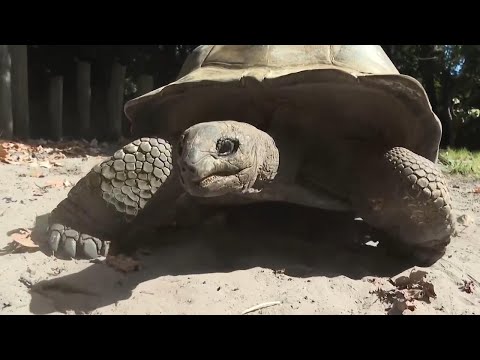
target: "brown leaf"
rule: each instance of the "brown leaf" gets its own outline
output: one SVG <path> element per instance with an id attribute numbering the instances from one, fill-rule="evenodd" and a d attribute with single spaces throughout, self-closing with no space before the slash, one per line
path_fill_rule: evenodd
<path id="1" fill-rule="evenodd" d="M 32 241 L 31 234 L 31 230 L 22 228 L 21 229 L 17 229 L 13 234 L 12 232 L 10 236 L 14 242 L 23 247 L 32 249 L 35 248 L 39 248 L 39 246 Z"/>
<path id="2" fill-rule="evenodd" d="M 469 294 L 473 293 L 475 285 L 473 281 L 471 280 L 464 280 L 463 283 L 462 287 L 461 285 L 460 288 L 461 290 Z"/>
<path id="3" fill-rule="evenodd" d="M 424 279 L 427 274 L 427 272 L 420 270 L 415 270 L 417 271 L 412 271 L 409 276 L 412 283 L 418 283 Z"/>
<path id="4" fill-rule="evenodd" d="M 476 186 L 478 187 L 474 188 L 473 193 L 478 194 L 480 194 L 480 186 Z"/>
<path id="5" fill-rule="evenodd" d="M 8 155 L 8 153 L 3 146 L 4 145 L 0 145 L 0 161 L 5 161 Z"/>
<path id="6" fill-rule="evenodd" d="M 122 255 L 115 256 L 109 255 L 106 259 L 106 264 L 110 266 L 116 270 L 126 273 L 130 272 L 137 271 L 140 269 L 140 262 L 136 260 L 133 259 L 133 258 Z"/>

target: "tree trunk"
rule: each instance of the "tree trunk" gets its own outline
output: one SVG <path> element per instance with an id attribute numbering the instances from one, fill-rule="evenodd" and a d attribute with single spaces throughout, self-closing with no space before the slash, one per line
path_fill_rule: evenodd
<path id="1" fill-rule="evenodd" d="M 10 74 L 11 64 L 10 57 L 8 49 L 8 45 L 0 45 L 0 138 L 11 138 L 13 135 L 13 122 L 12 107 L 11 84 L 11 72 Z"/>
<path id="2" fill-rule="evenodd" d="M 441 121 L 443 128 L 442 145 L 452 147 L 455 145 L 456 131 L 455 127 L 453 123 L 453 112 L 452 108 L 453 94 L 453 81 L 450 75 L 445 68 L 441 74 L 441 85 L 440 100 L 438 104 L 438 115 Z"/>
<path id="3" fill-rule="evenodd" d="M 429 98 L 433 110 L 436 114 L 438 110 L 438 105 L 437 97 L 434 80 L 435 68 L 434 49 L 434 45 L 420 45 L 420 55 L 422 59 L 419 62 L 419 68 L 423 82 L 424 80 L 425 89 Z"/>
<path id="4" fill-rule="evenodd" d="M 136 96 L 140 96 L 145 94 L 153 90 L 154 86 L 154 81 L 153 76 L 144 74 L 139 76 L 137 84 L 138 86 Z"/>
<path id="5" fill-rule="evenodd" d="M 109 124 L 110 137 L 114 140 L 118 140 L 122 134 L 123 105 L 124 93 L 124 84 L 126 68 L 118 63 L 114 63 L 112 67 L 110 83 L 108 94 L 108 102 Z"/>
<path id="6" fill-rule="evenodd" d="M 29 96 L 28 73 L 28 62 L 27 45 L 9 45 L 12 62 L 12 108 L 14 123 L 14 131 L 16 136 L 22 139 L 27 139 L 30 135 Z"/>
<path id="7" fill-rule="evenodd" d="M 50 79 L 49 104 L 49 115 L 51 126 L 52 138 L 55 140 L 61 140 L 62 136 L 63 129 L 62 125 L 63 119 L 63 76 L 57 76 Z"/>
<path id="8" fill-rule="evenodd" d="M 77 110 L 79 122 L 79 128 L 80 136 L 86 139 L 89 137 L 89 133 L 91 130 L 91 123 L 90 125 L 91 117 L 91 67 L 90 63 L 86 62 L 77 62 Z"/>

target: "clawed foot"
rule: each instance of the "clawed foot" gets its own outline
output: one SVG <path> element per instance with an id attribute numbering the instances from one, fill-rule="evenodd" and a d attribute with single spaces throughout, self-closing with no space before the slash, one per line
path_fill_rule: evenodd
<path id="1" fill-rule="evenodd" d="M 48 244 L 50 249 L 54 255 L 60 255 L 69 258 L 81 258 L 94 259 L 100 256 L 107 256 L 109 249 L 109 241 L 103 241 L 95 237 L 86 234 L 82 234 L 75 230 L 60 224 L 52 224 L 48 230 Z"/>

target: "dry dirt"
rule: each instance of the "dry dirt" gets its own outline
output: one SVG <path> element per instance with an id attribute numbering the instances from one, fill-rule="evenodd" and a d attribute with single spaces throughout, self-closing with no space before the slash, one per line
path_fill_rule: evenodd
<path id="1" fill-rule="evenodd" d="M 228 227 L 219 229 L 214 226 L 170 235 L 167 240 L 159 233 L 156 241 L 139 253 L 140 270 L 122 273 L 103 262 L 93 263 L 87 260 L 61 260 L 50 256 L 41 237 L 49 212 L 64 198 L 71 187 L 97 163 L 107 156 L 111 150 L 102 147 L 102 151 L 91 151 L 89 156 L 74 150 L 66 157 L 49 154 L 44 160 L 41 155 L 13 158 L 15 163 L 0 163 L 0 314 L 241 314 L 248 309 L 252 314 L 480 314 L 480 195 L 473 192 L 480 183 L 463 177 L 449 177 L 459 230 L 443 258 L 429 268 L 418 268 L 386 253 L 380 244 L 366 243 L 354 232 L 354 221 L 347 216 L 319 211 L 300 215 L 291 209 L 253 208 L 238 209 Z M 26 235 L 10 233 L 17 228 L 33 229 L 33 241 Z M 14 239 L 28 246 L 15 245 Z"/>

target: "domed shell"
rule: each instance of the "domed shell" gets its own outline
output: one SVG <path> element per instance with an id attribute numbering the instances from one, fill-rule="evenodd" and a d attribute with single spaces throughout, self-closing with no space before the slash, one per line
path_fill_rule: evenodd
<path id="1" fill-rule="evenodd" d="M 427 96 L 421 84 L 414 78 L 400 74 L 380 45 L 200 45 L 187 58 L 175 81 L 126 103 L 124 112 L 136 128 L 144 132 L 155 129 L 170 133 L 180 131 L 196 122 L 204 121 L 199 117 L 195 119 L 193 109 L 186 117 L 184 108 L 198 109 L 201 103 L 204 107 L 219 106 L 240 97 L 240 93 L 246 94 L 260 91 L 273 93 L 276 89 L 307 84 L 332 84 L 332 92 L 337 84 L 343 83 L 353 87 L 361 87 L 378 90 L 399 100 L 405 108 L 411 110 L 413 118 L 404 120 L 413 122 L 416 133 L 411 135 L 419 138 L 413 142 L 421 144 L 418 153 L 433 161 L 437 158 L 441 132 L 440 122 L 432 110 Z M 158 126 L 160 122 L 165 122 L 164 126 Z M 389 126 L 386 120 L 383 126 Z"/>

